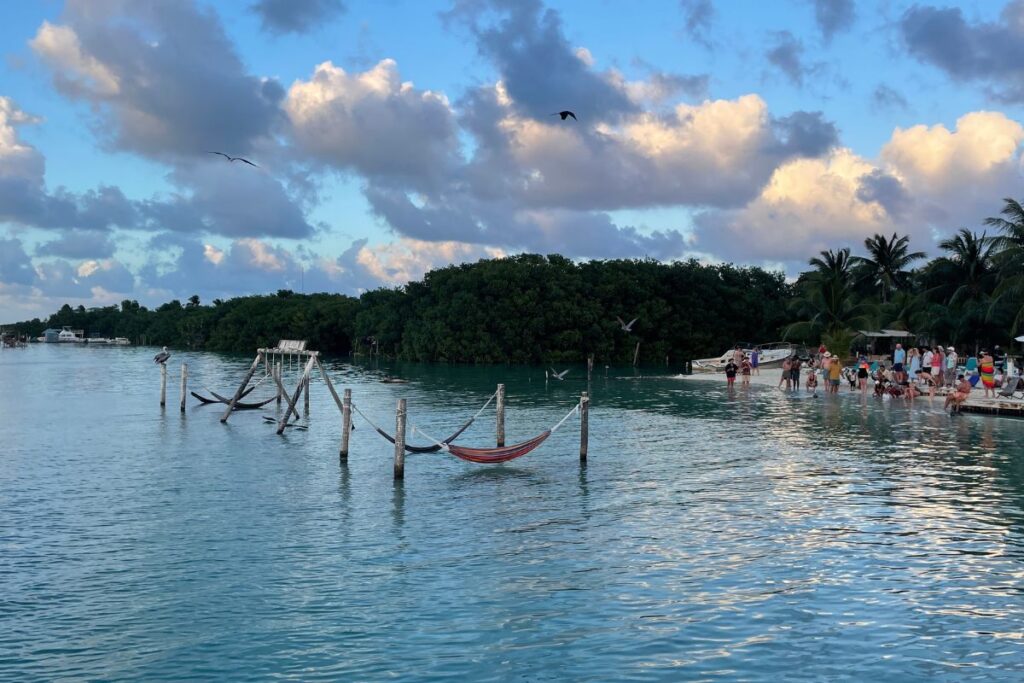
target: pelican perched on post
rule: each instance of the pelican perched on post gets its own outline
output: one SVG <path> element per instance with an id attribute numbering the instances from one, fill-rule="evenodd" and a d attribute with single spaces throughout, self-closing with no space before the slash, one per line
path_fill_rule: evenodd
<path id="1" fill-rule="evenodd" d="M 171 354 L 168 351 L 166 346 L 164 346 L 161 352 L 156 354 L 153 359 L 155 363 L 159 364 L 163 364 L 169 359 Z"/>

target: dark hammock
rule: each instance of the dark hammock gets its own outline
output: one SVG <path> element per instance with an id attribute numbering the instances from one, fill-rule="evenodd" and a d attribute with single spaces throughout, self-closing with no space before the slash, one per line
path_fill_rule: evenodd
<path id="1" fill-rule="evenodd" d="M 445 441 L 446 448 L 451 454 L 464 460 L 476 463 L 491 464 L 502 463 L 523 456 L 539 446 L 552 434 L 550 429 L 529 440 L 510 446 L 484 449 L 454 446 Z"/>
<path id="2" fill-rule="evenodd" d="M 210 404 L 219 403 L 226 404 L 230 403 L 230 399 L 209 390 L 214 399 L 209 399 L 191 390 L 191 395 L 204 404 Z M 260 408 L 268 404 L 277 397 L 272 397 L 267 400 L 255 403 L 249 403 L 236 401 L 234 409 L 239 410 L 251 410 Z M 254 386 L 241 395 L 244 396 L 253 390 Z"/>
<path id="3" fill-rule="evenodd" d="M 416 454 L 433 453 L 439 452 L 442 448 L 442 445 L 437 444 L 429 446 L 413 446 L 409 444 L 405 444 L 405 451 Z M 465 431 L 472 423 L 475 419 L 470 419 L 455 431 L 452 435 L 445 439 L 444 443 L 449 443 L 453 441 Z M 393 444 L 395 443 L 394 437 L 375 425 L 375 430 L 384 438 Z"/>

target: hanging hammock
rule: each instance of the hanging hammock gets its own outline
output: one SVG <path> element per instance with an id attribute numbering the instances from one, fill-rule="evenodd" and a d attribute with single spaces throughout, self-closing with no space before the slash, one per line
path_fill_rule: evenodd
<path id="1" fill-rule="evenodd" d="M 442 447 L 438 444 L 427 446 L 414 446 L 409 444 L 405 444 L 405 451 L 418 454 L 439 452 Z M 465 431 L 473 422 L 475 418 L 471 418 L 461 426 L 450 436 L 444 442 L 449 443 L 453 441 Z M 374 426 L 374 429 L 385 439 L 394 445 L 396 439 L 379 427 Z"/>
<path id="2" fill-rule="evenodd" d="M 514 445 L 492 448 L 476 448 L 455 446 L 447 442 L 439 442 L 423 432 L 416 427 L 412 427 L 413 431 L 418 431 L 429 439 L 435 442 L 438 447 L 459 458 L 471 462 L 485 464 L 494 464 L 503 463 L 525 455 L 539 446 L 552 434 L 571 416 L 579 410 L 581 404 L 577 403 L 570 412 L 551 428 L 528 440 Z"/>
<path id="3" fill-rule="evenodd" d="M 497 394 L 495 391 L 488 399 L 480 410 L 446 439 L 443 443 L 450 443 L 460 436 L 464 431 L 470 427 L 477 417 L 486 409 Z M 435 444 L 428 446 L 416 446 L 405 443 L 405 451 L 416 454 L 437 453 L 444 447 L 439 443 L 435 442 Z M 352 408 L 372 427 L 385 439 L 394 445 L 395 438 L 373 422 L 353 403 Z"/>
<path id="4" fill-rule="evenodd" d="M 190 391 L 191 395 L 204 404 L 226 404 L 231 403 L 229 399 L 209 389 L 206 390 L 215 398 L 211 399 L 201 395 L 194 391 Z M 261 402 L 251 403 L 236 401 L 234 407 L 235 410 L 251 410 L 260 408 L 268 404 L 277 397 L 272 397 Z M 242 395 L 245 396 L 251 389 Z"/>

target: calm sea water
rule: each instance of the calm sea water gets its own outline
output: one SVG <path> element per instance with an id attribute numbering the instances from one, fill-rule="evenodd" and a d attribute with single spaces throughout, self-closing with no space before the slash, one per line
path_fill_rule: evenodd
<path id="1" fill-rule="evenodd" d="M 409 456 L 404 485 L 392 482 L 392 448 L 357 418 L 348 467 L 339 465 L 340 418 L 324 385 L 313 385 L 311 429 L 278 436 L 257 412 L 235 414 L 225 427 L 216 407 L 177 408 L 178 364 L 188 361 L 192 386 L 231 392 L 250 359 L 209 354 L 173 354 L 166 411 L 158 407 L 159 374 L 149 349 L 38 347 L 0 353 L 0 679 L 7 680 L 441 680 L 953 680 L 1020 680 L 1024 667 L 1024 421 L 976 416 L 947 417 L 939 408 L 846 396 L 805 399 L 758 387 L 728 395 L 721 385 L 600 370 L 594 380 L 589 465 L 578 462 L 578 421 L 572 419 L 540 449 L 505 466 L 478 466 L 443 455 Z M 508 384 L 508 440 L 527 438 L 559 420 L 585 386 L 580 380 L 545 384 L 542 368 L 356 367 L 328 362 L 337 385 L 351 388 L 362 411 L 391 428 L 396 398 L 409 398 L 410 421 L 440 436 L 477 410 L 499 381 Z M 493 411 L 461 438 L 466 445 L 492 445 Z M 405 386 L 379 383 L 381 370 L 411 379 Z M 270 394 L 265 383 L 251 397 Z"/>

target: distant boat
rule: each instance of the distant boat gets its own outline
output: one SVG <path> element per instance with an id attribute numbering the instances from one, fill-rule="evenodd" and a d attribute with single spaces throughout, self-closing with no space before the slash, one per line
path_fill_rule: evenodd
<path id="1" fill-rule="evenodd" d="M 60 343 L 85 343 L 84 330 L 74 330 L 67 326 L 64 326 L 58 334 L 56 341 Z"/>
<path id="2" fill-rule="evenodd" d="M 758 367 L 780 367 L 785 359 L 798 351 L 796 345 L 788 342 L 776 342 L 765 344 L 754 344 L 743 342 L 738 342 L 742 352 L 749 357 L 756 347 L 759 355 Z M 718 357 L 700 359 L 692 361 L 694 371 L 716 372 L 724 370 L 725 366 L 733 357 L 736 344 Z"/>

